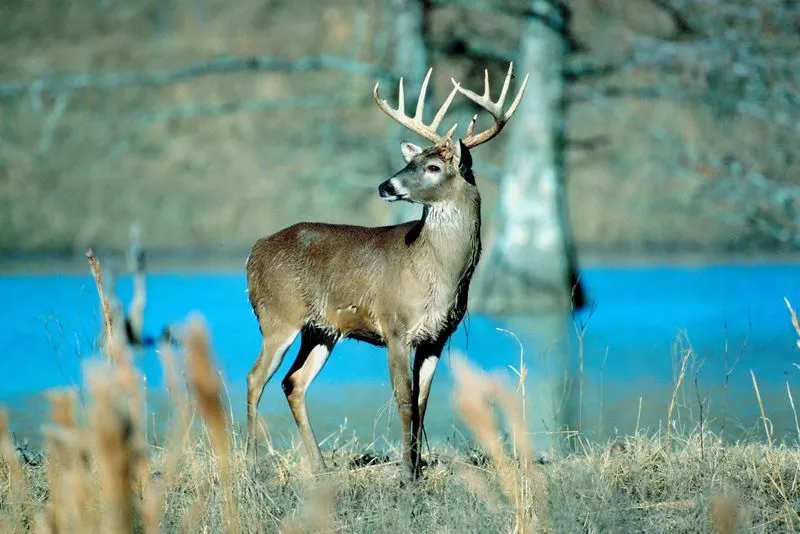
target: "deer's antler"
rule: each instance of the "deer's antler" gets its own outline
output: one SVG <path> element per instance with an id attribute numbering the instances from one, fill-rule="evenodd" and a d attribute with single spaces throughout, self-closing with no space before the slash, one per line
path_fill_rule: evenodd
<path id="1" fill-rule="evenodd" d="M 443 119 L 456 93 L 459 89 L 459 84 L 454 82 L 455 86 L 442 105 L 429 125 L 424 124 L 423 118 L 425 97 L 429 80 L 433 69 L 429 68 L 421 86 L 414 117 L 405 116 L 405 107 L 403 81 L 401 76 L 399 83 L 398 109 L 392 109 L 385 99 L 379 99 L 379 81 L 375 86 L 373 93 L 377 105 L 398 123 L 433 143 L 439 144 L 451 137 L 457 128 L 456 123 L 443 136 L 437 135 L 437 130 Z"/>
<path id="2" fill-rule="evenodd" d="M 526 75 L 514 100 L 508 110 L 504 113 L 503 108 L 513 71 L 513 62 L 511 62 L 497 103 L 491 100 L 488 70 L 485 70 L 485 86 L 483 95 L 479 95 L 470 90 L 462 88 L 452 77 L 451 81 L 454 85 L 454 90 L 458 91 L 491 114 L 494 119 L 494 124 L 487 129 L 477 134 L 473 133 L 478 114 L 474 115 L 468 126 L 466 134 L 462 141 L 468 148 L 472 148 L 490 140 L 498 134 L 514 113 L 520 102 L 528 81 L 529 74 Z"/>

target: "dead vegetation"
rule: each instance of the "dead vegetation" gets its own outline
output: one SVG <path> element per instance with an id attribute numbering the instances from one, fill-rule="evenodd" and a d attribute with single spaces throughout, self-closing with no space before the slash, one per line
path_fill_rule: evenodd
<path id="1" fill-rule="evenodd" d="M 518 395 L 498 377 L 484 374 L 460 358 L 454 358 L 454 406 L 474 436 L 474 441 L 435 447 L 425 455 L 428 462 L 422 481 L 405 487 L 400 484 L 397 461 L 354 442 L 332 454 L 327 474 L 312 477 L 298 444 L 287 450 L 273 450 L 256 465 L 244 451 L 244 441 L 232 425 L 224 388 L 210 350 L 208 330 L 200 316 L 191 316 L 179 329 L 180 349 L 165 342 L 158 348 L 169 396 L 168 435 L 163 443 L 148 443 L 144 429 L 147 395 L 118 322 L 111 319 L 112 334 L 104 338 L 102 353 L 85 367 L 85 400 L 80 401 L 75 390 L 50 391 L 50 421 L 43 429 L 46 442 L 43 462 L 14 448 L 5 411 L 0 413 L 0 531 L 7 532 L 418 532 L 735 532 L 741 528 L 761 532 L 781 532 L 800 529 L 800 452 L 795 446 L 757 442 L 730 444 L 701 428 L 687 434 L 632 435 L 611 445 L 578 441 L 576 451 L 543 464 L 537 461 L 526 431 L 528 414 L 522 409 L 526 369 L 520 364 Z M 102 270 L 95 258 L 92 269 Z"/>
<path id="2" fill-rule="evenodd" d="M 121 347 L 110 363 L 101 359 L 86 368 L 87 406 L 79 406 L 72 392 L 52 392 L 44 464 L 22 464 L 14 450 L 3 418 L 0 499 L 2 532 L 275 532 L 342 531 L 365 532 L 631 532 L 734 532 L 733 524 L 764 532 L 794 530 L 800 526 L 796 503 L 800 496 L 800 454 L 795 448 L 752 443 L 727 445 L 712 435 L 672 436 L 669 448 L 663 437 L 633 436 L 614 446 L 584 443 L 580 451 L 541 466 L 528 446 L 516 396 L 504 385 L 461 362 L 455 363 L 457 387 L 454 393 L 459 413 L 475 436 L 479 454 L 465 442 L 463 449 L 435 447 L 429 454 L 424 479 L 412 487 L 400 487 L 396 461 L 357 463 L 363 452 L 357 442 L 335 455 L 330 473 L 312 478 L 299 447 L 273 453 L 254 466 L 244 451 L 243 439 L 231 430 L 219 380 L 208 349 L 207 330 L 196 316 L 186 323 L 185 382 L 175 355 L 168 346 L 162 351 L 172 402 L 170 438 L 161 446 L 144 443 L 141 422 L 142 391 Z"/>

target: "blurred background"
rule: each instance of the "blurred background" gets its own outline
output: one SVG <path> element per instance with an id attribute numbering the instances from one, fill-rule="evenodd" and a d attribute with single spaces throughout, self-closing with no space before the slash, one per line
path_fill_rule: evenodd
<path id="1" fill-rule="evenodd" d="M 596 431 L 609 407 L 623 418 L 606 424 L 602 436 L 642 423 L 642 410 L 657 427 L 688 351 L 695 373 L 700 417 L 738 382 L 741 404 L 753 409 L 751 367 L 776 388 L 775 426 L 797 434 L 786 400 L 798 352 L 784 297 L 799 306 L 797 254 L 800 238 L 800 5 L 787 0 L 578 0 L 571 1 L 461 0 L 243 0 L 235 3 L 216 0 L 4 0 L 0 9 L 0 260 L 2 266 L 4 375 L 0 388 L 7 398 L 79 380 L 80 363 L 97 331 L 96 297 L 83 256 L 89 246 L 122 276 L 132 224 L 139 228 L 152 275 L 145 322 L 154 332 L 192 308 L 206 314 L 235 397 L 258 350 L 258 332 L 244 296 L 244 260 L 255 239 L 302 220 L 371 225 L 390 224 L 420 215 L 417 207 L 384 204 L 376 195 L 376 185 L 402 166 L 398 142 L 411 137 L 376 108 L 371 92 L 376 82 L 391 103 L 402 75 L 410 108 L 429 65 L 434 68 L 427 112 L 430 117 L 451 87 L 450 76 L 480 93 L 486 68 L 496 97 L 510 61 L 514 61 L 513 95 L 524 73 L 531 75 L 522 104 L 503 135 L 473 152 L 474 168 L 483 198 L 485 256 L 473 285 L 473 321 L 454 337 L 454 344 L 487 366 L 505 368 L 516 360 L 517 345 L 494 327 L 502 324 L 520 334 L 530 365 L 560 390 L 581 379 L 579 406 L 552 416 L 591 408 Z M 382 381 L 386 361 L 356 343 L 338 350 L 368 359 Z M 449 116 L 463 126 L 477 109 L 468 100 L 456 98 Z M 329 377 L 358 375 L 334 356 Z M 269 410 L 289 412 L 276 393 Z M 563 397 L 539 387 L 546 404 Z M 744 411 L 741 427 L 752 428 L 752 413 Z M 130 287 L 121 279 L 120 295 L 129 297 Z M 616 386 L 620 398 L 607 400 Z"/>

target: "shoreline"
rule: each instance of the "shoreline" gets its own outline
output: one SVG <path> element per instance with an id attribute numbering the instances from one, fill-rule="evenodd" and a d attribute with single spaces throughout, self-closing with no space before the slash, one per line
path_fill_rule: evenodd
<path id="1" fill-rule="evenodd" d="M 746 252 L 731 252 L 723 250 L 663 247 L 657 250 L 642 248 L 633 251 L 628 247 L 579 247 L 577 258 L 579 268 L 651 267 L 658 266 L 687 267 L 705 267 L 731 265 L 759 265 L 800 264 L 800 250 L 763 249 Z M 244 266 L 250 247 L 220 247 L 216 246 L 167 249 L 147 249 L 147 271 L 151 273 L 173 272 L 177 271 L 194 273 L 244 271 Z M 0 275 L 37 274 L 76 274 L 88 272 L 85 253 L 48 251 L 40 252 L 0 252 Z M 95 250 L 96 255 L 116 271 L 124 271 L 119 267 L 127 262 L 125 250 Z"/>

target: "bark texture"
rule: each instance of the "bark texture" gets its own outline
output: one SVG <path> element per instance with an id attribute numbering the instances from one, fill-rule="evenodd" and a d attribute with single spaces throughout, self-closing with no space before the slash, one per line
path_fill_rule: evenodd
<path id="1" fill-rule="evenodd" d="M 530 74 L 526 93 L 514 117 L 509 124 L 508 157 L 505 175 L 500 187 L 496 234 L 492 240 L 481 282 L 481 307 L 497 313 L 522 313 L 544 305 L 583 307 L 585 299 L 576 273 L 573 242 L 569 225 L 565 194 L 565 127 L 564 72 L 566 44 L 560 31 L 552 26 L 554 17 L 534 17 L 530 19 L 522 39 L 520 59 L 514 70 L 519 81 L 526 72 Z M 540 9 L 543 2 L 533 2 Z"/>

